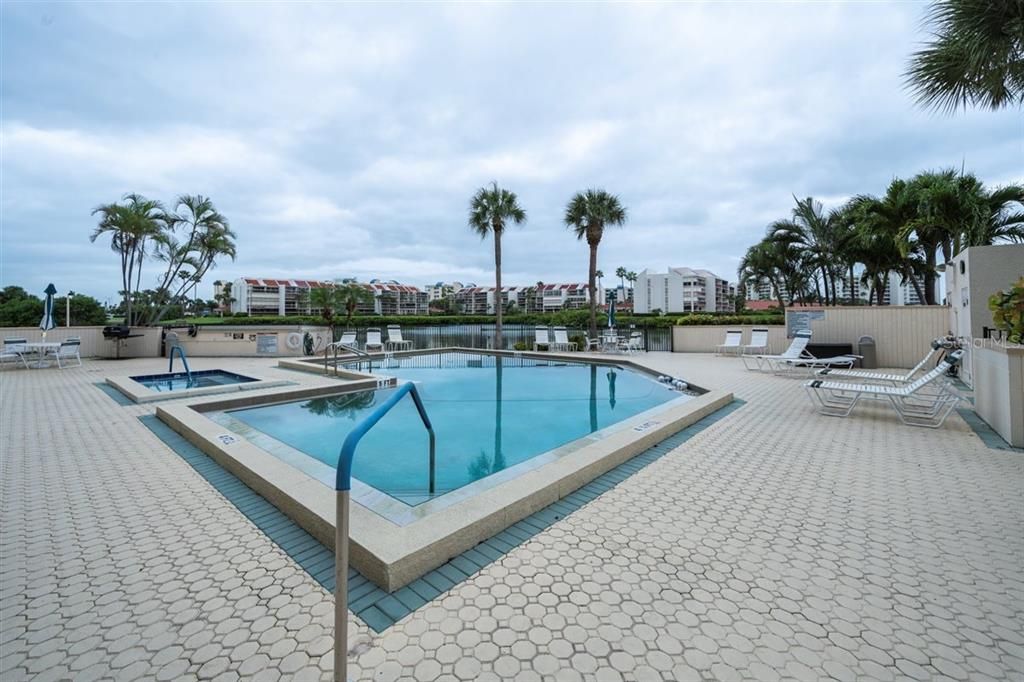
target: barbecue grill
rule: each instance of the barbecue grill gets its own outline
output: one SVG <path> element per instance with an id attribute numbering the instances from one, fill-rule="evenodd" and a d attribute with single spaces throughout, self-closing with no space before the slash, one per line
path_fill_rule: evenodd
<path id="1" fill-rule="evenodd" d="M 124 325 L 109 325 L 104 327 L 102 332 L 105 339 L 113 341 L 115 346 L 115 359 L 120 359 L 120 351 L 124 341 L 129 338 L 143 336 L 143 334 L 132 334 L 130 326 Z"/>

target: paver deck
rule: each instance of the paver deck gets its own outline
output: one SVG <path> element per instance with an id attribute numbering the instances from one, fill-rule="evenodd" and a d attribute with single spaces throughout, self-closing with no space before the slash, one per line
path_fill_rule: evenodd
<path id="1" fill-rule="evenodd" d="M 1024 672 L 1024 454 L 988 448 L 955 413 L 941 431 L 905 427 L 884 409 L 868 407 L 845 421 L 816 415 L 796 380 L 746 373 L 735 358 L 653 353 L 641 360 L 661 371 L 732 392 L 747 404 L 377 635 L 353 617 L 350 674 L 354 679 L 792 679 L 1021 679 Z M 137 419 L 154 408 L 119 405 L 94 385 L 107 375 L 158 371 L 163 360 L 93 361 L 71 370 L 3 370 L 0 383 L 0 679 L 321 679 L 330 675 L 333 597 Z M 193 359 L 195 368 L 220 368 L 308 384 L 331 380 L 274 368 L 271 359 Z"/>

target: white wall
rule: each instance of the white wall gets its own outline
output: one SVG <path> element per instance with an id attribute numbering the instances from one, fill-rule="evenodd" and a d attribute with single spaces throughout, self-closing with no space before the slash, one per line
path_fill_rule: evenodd
<path id="1" fill-rule="evenodd" d="M 115 341 L 105 339 L 102 334 L 103 326 L 74 326 L 56 328 L 48 331 L 45 338 L 46 342 L 59 342 L 70 337 L 81 337 L 80 353 L 82 357 L 95 358 L 113 358 L 117 355 Z M 131 333 L 142 335 L 121 341 L 120 358 L 148 357 L 158 357 L 160 349 L 161 328 L 157 327 L 133 328 Z M 30 342 L 40 342 L 44 339 L 39 327 L 21 327 L 17 328 L 5 327 L 0 330 L 0 337 L 24 337 Z"/>

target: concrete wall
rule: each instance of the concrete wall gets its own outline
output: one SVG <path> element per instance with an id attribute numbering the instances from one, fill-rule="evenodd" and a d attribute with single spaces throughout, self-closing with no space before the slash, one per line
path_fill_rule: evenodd
<path id="1" fill-rule="evenodd" d="M 784 326 L 778 325 L 701 325 L 699 326 L 673 326 L 673 348 L 675 352 L 716 352 L 717 346 L 723 343 L 726 331 L 739 329 L 743 331 L 742 344 L 749 344 L 751 337 L 751 330 L 755 328 L 769 330 L 769 337 L 770 353 L 780 353 L 788 347 L 789 342 L 786 338 L 786 330 Z"/>
<path id="2" fill-rule="evenodd" d="M 946 295 L 950 305 L 950 327 L 956 335 L 970 339 L 972 343 L 965 344 L 964 370 L 961 377 L 968 386 L 974 386 L 972 353 L 975 346 L 982 343 L 984 327 L 994 327 L 992 314 L 987 305 L 988 298 L 997 291 L 1006 289 L 1024 275 L 1024 244 L 1002 244 L 1004 245 L 971 247 L 958 253 L 945 268 Z"/>
<path id="3" fill-rule="evenodd" d="M 910 368 L 916 365 L 928 351 L 930 342 L 937 337 L 946 335 L 950 328 L 949 310 L 947 306 L 843 306 L 823 309 L 824 319 L 811 320 L 810 327 L 813 333 L 812 343 L 851 343 L 856 354 L 859 338 L 865 334 L 875 338 L 878 367 L 885 368 Z"/>
<path id="4" fill-rule="evenodd" d="M 317 348 L 322 348 L 329 339 L 329 329 L 322 327 L 296 325 L 292 326 L 218 325 L 216 326 L 199 326 L 195 337 L 189 336 L 184 328 L 172 330 L 178 334 L 178 341 L 189 357 L 298 357 L 304 354 L 301 342 L 297 349 L 288 348 L 288 336 L 294 333 L 301 337 L 307 330 L 313 337 Z"/>
<path id="5" fill-rule="evenodd" d="M 972 356 L 975 381 L 975 408 L 977 413 L 1010 444 L 1016 447 L 1024 447 L 1024 346 L 1010 347 L 975 348 Z"/>
<path id="6" fill-rule="evenodd" d="M 795 313 L 822 312 L 822 318 L 809 320 L 810 327 L 813 333 L 812 343 L 851 343 L 856 353 L 859 338 L 863 335 L 875 337 L 878 366 L 889 368 L 910 368 L 917 364 L 928 350 L 931 340 L 948 333 L 950 320 L 948 306 L 846 306 L 817 309 L 798 308 Z M 677 352 L 715 352 L 717 345 L 723 343 L 726 329 L 743 329 L 743 343 L 748 343 L 753 326 L 745 325 L 719 326 L 677 326 L 673 328 L 674 347 Z M 782 352 L 789 344 L 784 326 L 769 326 L 769 339 L 773 353 Z"/>
<path id="7" fill-rule="evenodd" d="M 115 341 L 105 339 L 102 334 L 103 326 L 72 326 L 53 329 L 46 333 L 46 342 L 59 342 L 67 338 L 76 336 L 81 338 L 80 355 L 84 357 L 112 358 L 116 356 Z M 125 358 L 148 357 L 158 357 L 160 352 L 161 328 L 132 328 L 132 334 L 141 334 L 142 336 L 127 339 L 121 342 L 120 357 Z M 39 327 L 25 327 L 17 328 L 5 327 L 0 329 L 0 334 L 3 338 L 12 337 L 24 337 L 30 342 L 43 342 L 43 336 Z"/>

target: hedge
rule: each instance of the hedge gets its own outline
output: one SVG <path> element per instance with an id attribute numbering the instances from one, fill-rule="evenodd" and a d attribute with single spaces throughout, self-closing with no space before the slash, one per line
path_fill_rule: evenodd
<path id="1" fill-rule="evenodd" d="M 681 317 L 675 320 L 675 324 L 683 326 L 712 325 L 785 325 L 785 315 L 779 314 L 729 315 L 696 313 Z"/>

